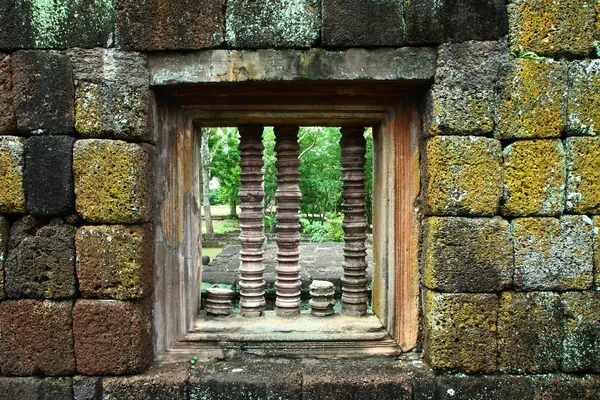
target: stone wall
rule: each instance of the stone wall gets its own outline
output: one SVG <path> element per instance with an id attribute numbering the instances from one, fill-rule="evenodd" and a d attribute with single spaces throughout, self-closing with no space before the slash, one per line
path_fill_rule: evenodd
<path id="1" fill-rule="evenodd" d="M 590 0 L 551 1 L 547 0 L 291 0 L 210 0 L 200 3 L 189 0 L 5 0 L 0 2 L 0 321 L 0 375 L 1 398 L 90 399 L 103 398 L 147 398 L 156 382 L 176 381 L 175 390 L 161 392 L 162 399 L 201 396 L 202 375 L 189 379 L 186 373 L 103 379 L 87 377 L 144 373 L 152 363 L 152 296 L 156 117 L 153 112 L 155 94 L 150 87 L 146 55 L 159 51 L 294 49 L 301 54 L 316 47 L 338 52 L 353 48 L 436 47 L 438 68 L 429 89 L 423 119 L 421 162 L 423 181 L 419 206 L 425 215 L 421 225 L 422 354 L 434 377 L 422 385 L 410 372 L 400 384 L 412 386 L 405 398 L 477 398 L 566 398 L 591 399 L 600 397 L 600 354 L 599 347 L 600 327 L 600 136 L 600 81 L 598 4 Z M 505 392 L 515 382 L 526 382 L 524 392 Z M 375 374 L 385 381 L 390 369 Z M 327 71 L 315 71 L 320 79 L 327 79 Z"/>

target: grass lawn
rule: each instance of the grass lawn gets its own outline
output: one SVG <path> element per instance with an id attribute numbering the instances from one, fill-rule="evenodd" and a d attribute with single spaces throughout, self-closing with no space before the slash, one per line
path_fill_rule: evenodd
<path id="1" fill-rule="evenodd" d="M 202 255 L 205 256 L 209 256 L 211 260 L 211 261 L 224 249 L 222 248 L 202 248 Z"/>
<path id="2" fill-rule="evenodd" d="M 225 233 L 233 231 L 236 231 L 240 229 L 238 220 L 224 219 L 226 220 L 213 220 L 213 227 L 215 233 Z M 203 219 L 202 221 L 202 233 L 206 233 L 206 229 L 205 224 Z"/>
<path id="3" fill-rule="evenodd" d="M 230 211 L 230 206 L 228 205 L 218 205 L 214 206 L 211 206 L 211 215 L 214 216 L 228 216 Z M 201 207 L 201 214 L 203 217 L 204 213 L 204 209 L 205 208 Z M 237 207 L 237 211 L 238 215 L 239 215 L 241 211 L 240 207 Z"/>

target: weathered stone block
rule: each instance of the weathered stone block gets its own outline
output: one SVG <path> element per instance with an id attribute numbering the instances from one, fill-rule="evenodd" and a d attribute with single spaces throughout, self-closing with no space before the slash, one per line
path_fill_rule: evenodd
<path id="1" fill-rule="evenodd" d="M 102 400 L 102 378 L 98 377 L 80 376 L 74 376 L 73 379 L 73 400 Z"/>
<path id="2" fill-rule="evenodd" d="M 564 333 L 562 370 L 568 372 L 576 372 L 585 371 L 600 372 L 600 354 L 598 350 L 600 331 L 600 292 L 587 291 L 583 292 L 565 292 L 561 296 L 564 312 Z"/>
<path id="3" fill-rule="evenodd" d="M 149 77 L 146 62 L 146 57 L 139 53 L 103 49 L 83 50 L 76 49 L 68 52 L 74 67 L 75 89 L 75 128 L 81 137 L 106 137 L 147 141 L 151 140 L 152 132 L 150 109 Z"/>
<path id="4" fill-rule="evenodd" d="M 558 140 L 536 140 L 518 141 L 507 146 L 504 150 L 504 190 L 502 210 L 502 214 L 509 216 L 546 216 L 559 215 L 563 212 L 565 203 L 566 165 L 566 159 L 562 141 Z"/>
<path id="5" fill-rule="evenodd" d="M 152 331 L 151 315 L 148 304 L 144 302 L 129 302 L 110 300 L 78 300 L 73 310 L 73 330 L 78 373 L 86 375 L 115 375 L 139 373 L 145 370 L 152 361 Z"/>
<path id="6" fill-rule="evenodd" d="M 0 377 L 0 391 L 4 399 L 17 400 L 73 400 L 72 378 L 52 378 L 30 377 Z"/>
<path id="7" fill-rule="evenodd" d="M 54 301 L 19 300 L 0 302 L 0 330 L 2 337 L 0 344 L 0 372 L 4 375 L 32 375 L 43 374 L 52 376 L 73 374 L 75 370 L 75 360 L 73 348 L 72 315 L 72 303 L 68 301 L 58 302 Z"/>
<path id="8" fill-rule="evenodd" d="M 24 147 L 24 139 L 12 136 L 0 136 L 0 212 L 5 213 L 21 213 L 26 211 L 23 181 Z"/>
<path id="9" fill-rule="evenodd" d="M 24 186 L 28 212 L 34 215 L 45 216 L 53 216 L 70 214 L 74 213 L 74 194 L 72 164 L 72 150 L 75 139 L 67 136 L 38 136 L 28 138 L 25 143 L 25 157 Z"/>
<path id="10" fill-rule="evenodd" d="M 594 49 L 594 43 L 596 31 L 596 11 L 595 0 L 567 0 L 563 1 L 543 0 L 515 0 L 508 5 L 510 40 L 512 49 L 516 52 L 523 50 L 531 51 L 539 55 L 551 56 L 588 56 Z"/>
<path id="11" fill-rule="evenodd" d="M 565 64 L 548 59 L 538 60 L 520 58 L 515 61 L 503 80 L 499 81 L 499 88 L 498 103 L 496 113 L 496 138 L 503 139 L 548 138 L 560 136 L 566 124 L 566 102 L 567 78 Z"/>
<path id="12" fill-rule="evenodd" d="M 103 386 L 103 400 L 131 399 L 134 400 L 153 399 L 168 400 L 181 400 L 188 399 L 187 381 L 190 373 L 189 363 L 183 364 L 173 364 L 153 369 L 144 374 L 130 377 L 124 377 L 104 378 L 102 382 Z M 233 392 L 229 390 L 227 392 L 230 396 Z"/>
<path id="13" fill-rule="evenodd" d="M 440 369 L 459 369 L 468 373 L 481 372 L 490 372 L 496 370 L 496 326 L 498 303 L 498 296 L 494 294 L 445 294 L 424 290 L 424 357 L 433 368 Z"/>
<path id="14" fill-rule="evenodd" d="M 475 42 L 471 41 L 462 43 L 441 45 L 438 50 L 438 62 L 434 85 L 428 99 L 428 109 L 425 114 L 425 131 L 431 135 L 445 134 L 450 135 L 486 135 L 492 133 L 494 126 L 494 88 L 500 76 L 501 68 L 510 61 L 508 48 L 505 41 Z"/>
<path id="15" fill-rule="evenodd" d="M 204 1 L 200 8 L 195 0 L 150 0 L 142 2 L 138 0 L 116 0 L 117 4 L 116 33 L 117 44 L 122 48 L 128 50 L 190 50 L 217 47 L 223 43 L 224 32 L 226 0 L 214 0 Z"/>
<path id="16" fill-rule="evenodd" d="M 506 8 L 503 0 L 465 0 L 461 1 L 449 0 L 411 0 L 406 2 L 406 16 L 407 36 L 409 44 L 460 42 L 471 40 L 497 40 L 508 33 L 508 20 Z"/>
<path id="17" fill-rule="evenodd" d="M 566 211 L 581 214 L 600 214 L 600 137 L 572 137 L 566 139 L 567 167 L 567 194 Z"/>
<path id="18" fill-rule="evenodd" d="M 99 47 L 111 45 L 113 40 L 114 20 L 115 9 L 112 0 L 93 0 L 89 1 L 67 0 L 44 1 L 28 0 L 9 0 L 0 5 L 0 25 L 4 28 L 0 32 L 0 48 L 10 49 L 19 48 L 62 49 L 73 47 Z"/>
<path id="19" fill-rule="evenodd" d="M 510 292 L 505 292 L 501 295 L 498 319 L 498 343 L 499 365 L 501 371 L 513 373 L 537 373 L 553 371 L 558 369 L 562 353 L 562 346 L 563 334 L 561 328 L 562 315 L 559 294 L 550 292 L 532 292 L 528 293 Z"/>
<path id="20" fill-rule="evenodd" d="M 424 227 L 423 250 L 423 283 L 428 288 L 444 292 L 488 292 L 499 291 L 509 286 L 512 280 L 513 268 L 513 246 L 509 223 L 501 218 L 490 218 L 431 217 L 426 219 Z"/>
<path id="21" fill-rule="evenodd" d="M 152 186 L 154 157 L 154 146 L 128 143 L 122 141 L 93 139 L 77 141 L 74 146 L 73 166 L 75 183 L 76 207 L 78 213 L 85 221 L 97 223 L 138 223 L 147 222 L 152 218 L 153 204 L 153 190 Z"/>
<path id="22" fill-rule="evenodd" d="M 71 64 L 67 56 L 61 52 L 51 51 L 21 51 L 14 54 L 11 59 L 13 74 L 13 84 L 15 108 L 18 129 L 23 133 L 46 134 L 69 134 L 73 132 L 73 112 L 74 90 Z"/>
<path id="23" fill-rule="evenodd" d="M 520 290 L 562 290 L 591 288 L 593 281 L 593 231 L 592 222 L 587 216 L 564 216 L 559 219 L 555 218 L 521 218 L 513 220 L 513 228 L 515 240 L 515 268 L 513 285 Z"/>
<path id="24" fill-rule="evenodd" d="M 600 217 L 597 216 L 593 218 L 594 225 L 593 228 L 594 243 L 593 245 L 594 253 L 593 257 L 594 261 L 595 281 L 596 288 L 600 287 Z"/>
<path id="25" fill-rule="evenodd" d="M 404 3 L 392 0 L 386 0 L 374 2 L 367 0 L 323 0 L 323 25 L 322 42 L 324 47 L 338 48 L 390 46 L 399 47 L 406 43 L 406 36 L 404 18 Z"/>
<path id="26" fill-rule="evenodd" d="M 569 64 L 569 90 L 567 99 L 568 103 L 567 134 L 572 135 L 597 135 L 600 131 L 600 60 L 587 60 L 585 61 L 574 61 Z"/>
<path id="27" fill-rule="evenodd" d="M 5 287 L 6 295 L 11 298 L 44 298 L 57 299 L 74 297 L 77 292 L 75 273 L 75 252 L 74 239 L 76 228 L 59 220 L 47 225 L 43 225 L 28 215 L 14 224 L 11 229 L 8 256 L 5 263 Z"/>
<path id="28" fill-rule="evenodd" d="M 428 140 L 426 146 L 426 167 L 424 172 L 425 178 L 425 206 L 427 215 L 445 215 L 490 216 L 496 214 L 499 206 L 502 190 L 501 146 L 499 141 L 493 139 L 471 136 L 467 137 L 449 136 L 437 136 Z"/>
<path id="29" fill-rule="evenodd" d="M 16 121 L 14 109 L 12 87 L 12 72 L 10 64 L 10 55 L 0 53 L 0 134 L 9 134 L 16 131 Z"/>
<path id="30" fill-rule="evenodd" d="M 84 226 L 79 229 L 76 236 L 77 261 L 76 265 L 79 288 L 83 296 L 90 298 L 138 299 L 151 295 L 152 291 L 152 270 L 154 258 L 154 238 L 151 225 L 134 226 L 114 225 L 112 226 Z"/>
<path id="31" fill-rule="evenodd" d="M 533 377 L 534 383 L 538 389 L 536 399 L 559 400 L 565 399 L 574 400 L 592 400 L 600 398 L 600 377 L 597 375 L 583 375 L 561 374 L 551 374 L 541 375 Z"/>
<path id="32" fill-rule="evenodd" d="M 533 380 L 530 376 L 514 376 L 505 374 L 503 375 L 487 375 L 473 376 L 457 375 L 445 377 L 440 377 L 437 383 L 436 394 L 428 400 L 485 400 L 532 399 L 536 398 Z"/>
<path id="33" fill-rule="evenodd" d="M 321 5 L 319 0 L 261 0 L 250 2 L 243 0 L 227 0 L 225 38 L 230 48 L 307 48 L 312 46 L 319 37 L 321 25 Z"/>
<path id="34" fill-rule="evenodd" d="M 5 298 L 4 283 L 4 265 L 7 254 L 7 247 L 8 243 L 9 233 L 10 226 L 8 220 L 4 217 L 0 215 L 0 299 Z"/>

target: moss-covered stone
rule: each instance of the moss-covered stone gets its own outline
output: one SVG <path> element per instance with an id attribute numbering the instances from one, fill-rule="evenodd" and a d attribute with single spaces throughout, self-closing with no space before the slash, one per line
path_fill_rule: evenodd
<path id="1" fill-rule="evenodd" d="M 518 400 L 529 400 L 536 399 L 533 379 L 529 376 L 520 376 L 505 374 L 469 376 L 462 374 L 447 375 L 438 377 L 437 388 L 435 397 L 426 397 L 419 393 L 415 393 L 415 400 Z"/>
<path id="2" fill-rule="evenodd" d="M 567 194 L 566 211 L 581 214 L 600 214 L 600 137 L 572 137 L 566 139 L 567 167 Z"/>
<path id="3" fill-rule="evenodd" d="M 10 55 L 0 53 L 0 135 L 13 133 L 16 129 L 16 121 L 14 109 L 12 87 L 12 73 L 10 63 Z"/>
<path id="4" fill-rule="evenodd" d="M 560 55 L 567 56 L 588 56 L 594 49 L 594 43 L 596 31 L 596 13 L 594 0 L 515 0 L 508 6 L 509 20 L 509 31 L 511 46 L 514 51 L 524 50 L 551 57 Z"/>
<path id="5" fill-rule="evenodd" d="M 437 136 L 428 140 L 426 146 L 426 166 L 424 171 L 425 179 L 425 203 L 427 215 L 445 215 L 490 216 L 496 214 L 499 206 L 502 190 L 501 146 L 499 141 L 493 139 L 480 137 Z"/>
<path id="6" fill-rule="evenodd" d="M 311 47 L 319 37 L 321 25 L 321 5 L 319 0 L 260 0 L 251 2 L 244 0 L 227 0 L 225 38 L 228 45 L 233 48 L 302 48 Z"/>
<path id="7" fill-rule="evenodd" d="M 26 211 L 25 198 L 23 182 L 24 146 L 24 139 L 12 136 L 0 136 L 0 212 L 5 213 L 22 213 Z"/>
<path id="8" fill-rule="evenodd" d="M 565 153 L 562 142 L 558 140 L 528 140 L 526 141 L 518 141 L 506 147 L 503 152 L 504 160 L 504 190 L 502 210 L 503 215 L 512 216 L 538 216 L 558 215 L 563 213 L 565 202 L 566 164 Z"/>
<path id="9" fill-rule="evenodd" d="M 515 240 L 515 268 L 513 284 L 517 288 L 523 290 L 556 290 L 587 289 L 591 287 L 593 282 L 592 231 L 593 233 L 592 221 L 586 216 L 564 216 L 560 218 L 522 218 L 516 219 L 512 222 Z"/>
<path id="10" fill-rule="evenodd" d="M 496 137 L 500 139 L 543 138 L 560 137 L 562 131 L 566 124 L 566 99 L 567 81 L 565 64 L 548 59 L 538 60 L 520 58 L 513 61 L 510 71 L 500 83 L 496 116 Z"/>
<path id="11" fill-rule="evenodd" d="M 562 344 L 563 336 L 561 328 L 562 315 L 559 294 L 550 292 L 532 292 L 528 293 L 510 292 L 505 292 L 501 295 L 498 319 L 498 343 L 499 367 L 503 372 L 518 373 L 537 373 L 553 371 L 558 369 L 562 353 Z"/>
<path id="12" fill-rule="evenodd" d="M 567 134 L 572 135 L 597 135 L 600 131 L 600 60 L 586 60 L 584 61 L 575 61 L 569 64 L 569 81 L 568 104 Z"/>
<path id="13" fill-rule="evenodd" d="M 458 369 L 469 373 L 480 372 L 490 372 L 496 370 L 496 326 L 498 302 L 498 296 L 494 294 L 446 294 L 425 290 L 424 309 L 425 324 L 424 329 L 424 357 L 433 368 L 442 369 Z"/>
<path id="14" fill-rule="evenodd" d="M 137 226 L 133 225 L 112 225 L 110 226 L 85 226 L 78 229 L 75 239 L 77 257 L 76 268 L 80 291 L 83 297 L 126 300 L 133 299 L 138 299 L 149 296 L 152 291 L 152 285 L 153 247 L 154 239 L 150 225 Z"/>
<path id="15" fill-rule="evenodd" d="M 595 280 L 595 284 L 596 288 L 600 288 L 600 217 L 597 216 L 593 218 L 594 225 L 593 228 L 594 241 L 593 245 L 594 253 L 593 257 L 594 261 Z"/>
<path id="16" fill-rule="evenodd" d="M 537 389 L 537 395 L 534 399 L 553 400 L 594 400 L 600 398 L 600 376 L 591 374 L 585 375 L 564 374 L 559 373 L 555 374 L 549 374 L 534 376 L 534 384 Z"/>
<path id="17" fill-rule="evenodd" d="M 0 215 L 0 299 L 5 298 L 4 283 L 4 261 L 5 263 L 9 234 L 9 228 L 10 228 L 8 220 L 4 217 Z"/>
<path id="18" fill-rule="evenodd" d="M 583 292 L 567 292 L 562 294 L 561 297 L 565 315 L 564 320 L 564 333 L 562 369 L 567 372 L 576 372 L 587 371 L 600 372 L 600 352 L 597 351 L 600 344 L 600 302 L 600 292 L 588 291 Z"/>
<path id="19" fill-rule="evenodd" d="M 88 139 L 76 141 L 74 148 L 73 166 L 75 183 L 76 209 L 78 213 L 85 221 L 97 223 L 138 223 L 147 222 L 152 218 L 153 206 L 153 191 L 152 187 L 154 156 L 154 150 L 153 146 L 142 144 L 135 144 L 112 140 Z"/>
<path id="20" fill-rule="evenodd" d="M 425 220 L 423 246 L 423 283 L 428 288 L 444 292 L 490 292 L 502 290 L 510 285 L 513 272 L 513 246 L 509 223 L 501 218 L 470 218 L 448 217 L 430 217 Z"/>

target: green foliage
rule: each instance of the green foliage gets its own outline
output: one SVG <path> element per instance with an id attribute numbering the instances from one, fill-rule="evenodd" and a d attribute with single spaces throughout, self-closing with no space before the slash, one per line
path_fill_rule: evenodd
<path id="1" fill-rule="evenodd" d="M 197 356 L 193 356 L 190 360 L 190 367 L 191 369 L 195 369 L 195 366 L 198 360 L 198 357 Z"/>
<path id="2" fill-rule="evenodd" d="M 300 222 L 303 234 L 309 235 L 309 242 L 343 242 L 343 230 L 341 225 L 343 220 L 343 215 L 339 213 L 328 213 L 326 222 L 314 221 L 301 217 Z"/>
<path id="3" fill-rule="evenodd" d="M 265 164 L 264 167 L 264 190 L 265 194 L 264 201 L 264 206 L 265 210 L 269 210 L 275 206 L 275 193 L 277 189 L 276 167 L 275 164 L 276 160 L 275 149 L 275 136 L 273 127 L 265 127 L 263 133 L 263 141 L 264 149 L 263 156 Z"/>
<path id="4" fill-rule="evenodd" d="M 366 128 L 365 133 L 366 144 L 365 163 L 366 187 L 367 195 L 365 200 L 366 202 L 366 215 L 369 226 L 372 224 L 372 216 L 373 204 L 372 200 L 373 184 L 373 133 L 372 128 Z"/>
<path id="5" fill-rule="evenodd" d="M 239 147 L 239 137 L 237 128 L 219 128 L 212 134 L 209 142 L 209 146 L 214 152 L 211 168 L 211 178 L 215 178 L 219 180 L 219 187 L 216 191 L 216 196 L 214 200 L 211 192 L 211 204 L 239 204 L 239 200 L 238 193 L 240 189 L 240 176 L 241 170 L 239 166 L 240 156 Z"/>
<path id="6" fill-rule="evenodd" d="M 527 51 L 520 46 L 518 50 L 513 51 L 513 56 L 517 58 L 521 58 L 537 60 L 544 60 L 544 58 L 539 56 L 535 53 L 530 51 Z"/>

